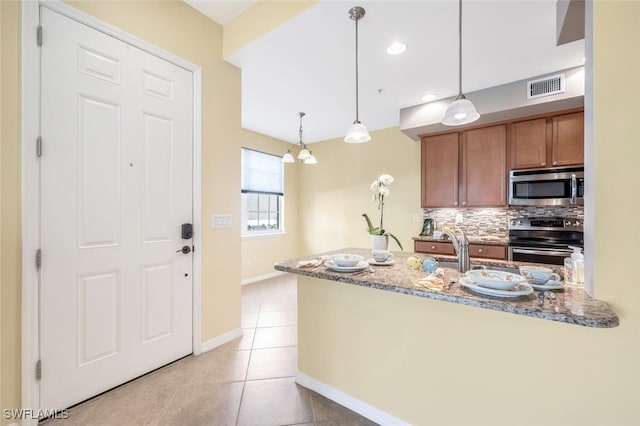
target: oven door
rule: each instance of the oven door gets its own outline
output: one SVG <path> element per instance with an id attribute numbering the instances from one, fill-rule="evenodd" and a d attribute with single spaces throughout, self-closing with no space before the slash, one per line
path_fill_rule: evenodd
<path id="1" fill-rule="evenodd" d="M 564 265 L 564 258 L 571 256 L 572 250 L 568 249 L 550 248 L 515 246 L 509 246 L 508 258 L 510 261 L 523 262 L 528 262 L 559 265 Z"/>

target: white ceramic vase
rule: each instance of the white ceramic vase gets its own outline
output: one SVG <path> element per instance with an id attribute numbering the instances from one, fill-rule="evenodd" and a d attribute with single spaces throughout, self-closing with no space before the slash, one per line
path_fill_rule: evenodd
<path id="1" fill-rule="evenodd" d="M 388 250 L 388 241 L 389 239 L 388 235 L 371 235 L 372 245 L 372 249 L 375 250 Z"/>

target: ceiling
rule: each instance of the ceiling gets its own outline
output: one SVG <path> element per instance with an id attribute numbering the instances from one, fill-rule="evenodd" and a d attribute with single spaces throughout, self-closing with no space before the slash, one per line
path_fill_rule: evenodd
<path id="1" fill-rule="evenodd" d="M 242 124 L 244 128 L 294 143 L 298 140 L 298 111 L 307 112 L 304 121 L 304 141 L 308 143 L 342 137 L 355 118 L 355 26 L 347 11 L 356 4 L 366 9 L 366 16 L 359 22 L 360 120 L 370 131 L 399 125 L 399 109 L 423 103 L 421 98 L 428 93 L 436 93 L 439 99 L 455 96 L 458 91 L 458 5 L 457 0 L 417 1 L 357 1 L 322 0 L 294 18 L 230 55 L 226 60 L 242 69 Z M 556 0 L 464 0 L 463 5 L 463 92 L 470 92 L 582 65 L 584 61 L 584 39 L 556 47 Z M 220 22 L 227 21 L 254 2 L 247 1 L 217 1 L 189 0 L 190 5 L 197 3 L 200 10 Z M 386 54 L 386 46 L 398 39 L 409 45 L 405 53 L 395 56 Z M 230 2 L 237 8 L 231 13 Z"/>

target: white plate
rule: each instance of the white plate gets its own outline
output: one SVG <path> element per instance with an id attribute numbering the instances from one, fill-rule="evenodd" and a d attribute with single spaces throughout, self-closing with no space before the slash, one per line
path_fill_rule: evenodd
<path id="1" fill-rule="evenodd" d="M 332 260 L 325 261 L 325 265 L 327 268 L 337 272 L 354 272 L 361 271 L 367 268 L 370 265 L 366 261 L 362 261 L 358 262 L 355 266 L 345 267 L 339 266 L 335 264 Z"/>
<path id="2" fill-rule="evenodd" d="M 535 289 L 536 290 L 559 290 L 564 289 L 564 283 L 561 281 L 548 281 L 543 285 L 538 285 L 529 283 L 529 285 Z"/>
<path id="3" fill-rule="evenodd" d="M 533 287 L 527 283 L 522 283 L 520 284 L 512 290 L 501 290 L 484 287 L 477 284 L 472 280 L 466 277 L 461 277 L 458 282 L 463 286 L 475 292 L 485 295 L 496 297 L 509 298 L 513 298 L 528 295 L 533 293 Z"/>
<path id="4" fill-rule="evenodd" d="M 394 260 L 392 259 L 383 262 L 379 262 L 372 258 L 367 259 L 367 261 L 369 264 L 379 266 L 386 266 L 394 264 Z"/>

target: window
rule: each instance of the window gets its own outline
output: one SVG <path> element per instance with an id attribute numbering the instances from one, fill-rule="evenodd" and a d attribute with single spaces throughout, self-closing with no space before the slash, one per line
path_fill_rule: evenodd
<path id="1" fill-rule="evenodd" d="M 283 232 L 283 199 L 284 191 L 282 157 L 253 150 L 242 148 L 242 180 L 241 184 L 242 218 L 242 235 L 273 234 Z"/>

